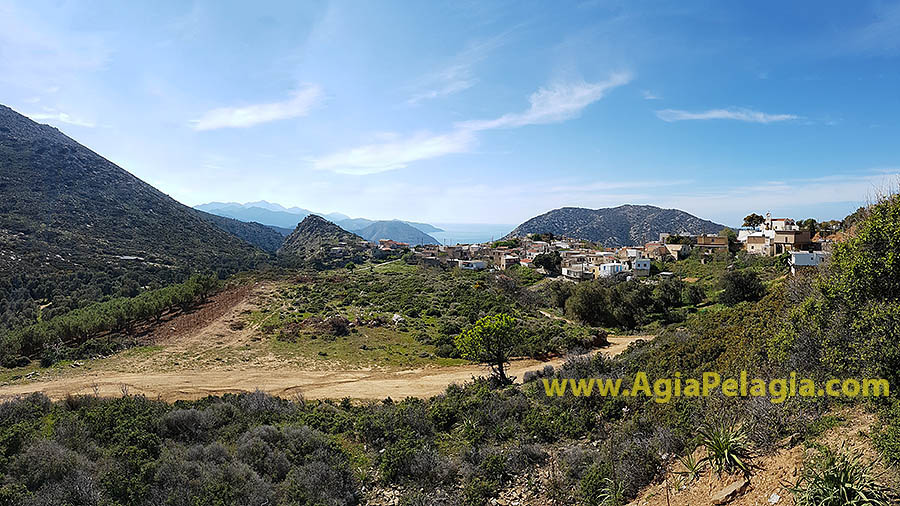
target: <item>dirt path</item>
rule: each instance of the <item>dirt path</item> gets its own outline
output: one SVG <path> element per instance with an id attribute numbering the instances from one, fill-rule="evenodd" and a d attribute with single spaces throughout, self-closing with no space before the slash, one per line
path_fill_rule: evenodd
<path id="1" fill-rule="evenodd" d="M 378 399 L 433 396 L 443 392 L 450 383 L 462 383 L 490 373 L 486 367 L 474 364 L 441 367 L 433 366 L 388 370 L 380 368 L 351 368 L 323 360 L 287 359 L 273 355 L 256 328 L 247 325 L 245 315 L 258 308 L 275 289 L 272 284 L 260 283 L 218 295 L 198 311 L 172 319 L 148 334 L 147 341 L 155 347 L 147 354 L 134 349 L 106 359 L 91 361 L 78 369 L 46 370 L 34 381 L 26 381 L 0 386 L 0 399 L 40 391 L 56 400 L 70 395 L 97 393 L 106 396 L 122 395 L 122 391 L 170 401 L 260 389 L 271 394 L 288 397 L 300 394 L 309 399 L 334 398 Z M 521 380 L 525 372 L 563 363 L 565 358 L 559 357 L 545 361 L 520 359 L 511 362 L 509 374 Z M 598 351 L 611 355 L 620 354 L 632 341 L 653 336 L 609 337 L 611 346 Z"/>

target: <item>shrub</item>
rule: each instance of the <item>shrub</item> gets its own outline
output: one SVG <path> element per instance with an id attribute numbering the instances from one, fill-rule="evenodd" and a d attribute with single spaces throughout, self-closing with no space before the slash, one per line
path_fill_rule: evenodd
<path id="1" fill-rule="evenodd" d="M 707 452 L 705 459 L 717 473 L 739 471 L 746 475 L 750 475 L 750 461 L 751 455 L 749 447 L 749 437 L 743 426 L 719 423 L 699 430 L 701 443 L 705 448 Z"/>
<path id="2" fill-rule="evenodd" d="M 875 479 L 872 463 L 865 463 L 859 454 L 848 455 L 825 448 L 820 454 L 805 466 L 799 479 L 790 490 L 794 496 L 797 506 L 886 506 L 894 503 L 898 498 L 886 487 Z"/>
<path id="3" fill-rule="evenodd" d="M 751 271 L 730 271 L 723 276 L 722 283 L 722 287 L 723 291 L 720 296 L 721 302 L 727 305 L 733 305 L 747 301 L 758 301 L 766 294 L 765 289 L 758 275 Z"/>

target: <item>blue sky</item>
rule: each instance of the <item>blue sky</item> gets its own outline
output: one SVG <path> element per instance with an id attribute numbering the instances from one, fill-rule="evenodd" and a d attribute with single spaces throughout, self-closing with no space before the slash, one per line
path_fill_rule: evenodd
<path id="1" fill-rule="evenodd" d="M 900 2 L 617 2 L 477 2 L 374 2 L 0 2 L 0 101 L 39 121 L 49 123 L 189 206 L 210 201 L 267 201 L 354 216 L 445 222 L 515 223 L 560 206 L 603 207 L 631 203 L 674 207 L 731 225 L 750 212 L 825 219 L 843 217 L 878 191 L 896 185 L 900 158 Z"/>

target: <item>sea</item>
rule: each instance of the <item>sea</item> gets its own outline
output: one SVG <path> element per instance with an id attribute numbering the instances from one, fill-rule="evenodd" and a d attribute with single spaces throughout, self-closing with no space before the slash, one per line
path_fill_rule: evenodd
<path id="1" fill-rule="evenodd" d="M 513 230 L 517 225 L 505 224 L 474 224 L 452 223 L 430 223 L 434 226 L 442 229 L 442 232 L 429 232 L 428 234 L 446 245 L 486 243 L 494 240 L 498 240 Z"/>

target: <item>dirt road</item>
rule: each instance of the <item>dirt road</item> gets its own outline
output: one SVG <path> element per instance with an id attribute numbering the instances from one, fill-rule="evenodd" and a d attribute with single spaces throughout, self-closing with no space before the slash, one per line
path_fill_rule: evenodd
<path id="1" fill-rule="evenodd" d="M 313 364 L 284 361 L 266 351 L 256 329 L 235 323 L 243 321 L 242 315 L 257 307 L 260 299 L 273 289 L 267 285 L 258 285 L 239 298 L 226 293 L 196 313 L 166 323 L 165 334 L 153 340 L 161 349 L 149 355 L 124 353 L 119 357 L 98 361 L 82 368 L 55 374 L 43 373 L 43 379 L 0 386 L 0 399 L 41 391 L 55 400 L 69 395 L 97 393 L 104 396 L 122 395 L 123 391 L 169 401 L 256 390 L 286 397 L 302 394 L 307 399 L 332 398 L 378 399 L 433 396 L 443 392 L 450 383 L 462 383 L 489 373 L 486 367 L 474 364 L 442 367 L 432 366 L 394 370 L 371 368 L 346 368 L 323 361 Z M 560 357 L 545 361 L 522 359 L 511 361 L 509 374 L 521 380 L 525 372 L 563 363 L 564 359 Z M 632 341 L 653 336 L 609 337 L 611 346 L 598 351 L 611 355 L 620 354 Z M 208 356 L 229 357 L 226 361 Z"/>

